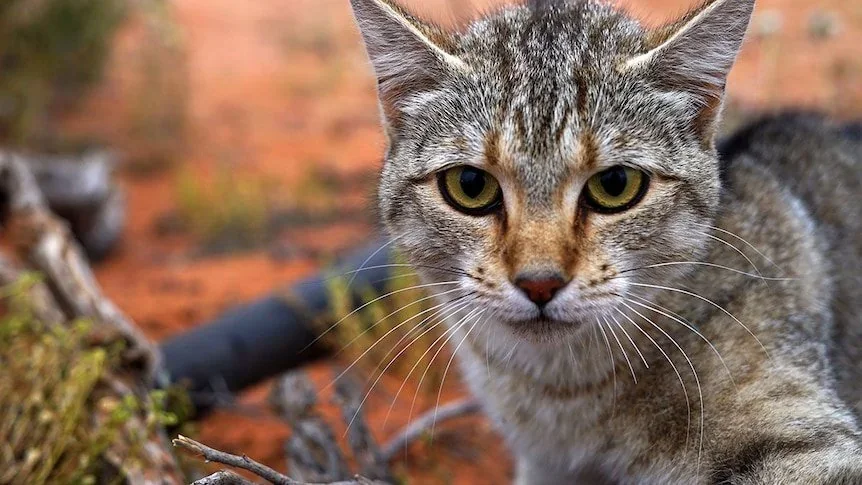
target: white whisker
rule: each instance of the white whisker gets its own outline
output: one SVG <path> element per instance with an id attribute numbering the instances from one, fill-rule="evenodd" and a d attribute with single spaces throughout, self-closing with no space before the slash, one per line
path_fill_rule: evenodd
<path id="1" fill-rule="evenodd" d="M 386 370 L 405 352 L 414 344 L 437 327 L 445 323 L 447 319 L 461 311 L 473 302 L 468 300 L 448 309 L 448 314 L 440 319 L 423 332 L 400 351 L 387 365 L 381 372 L 381 375 L 385 374 Z M 387 423 L 396 402 L 400 394 L 403 390 L 409 378 L 421 362 L 422 359 L 430 352 L 434 345 L 452 330 L 450 327 L 434 340 L 427 350 L 420 356 L 403 380 L 391 403 L 384 421 L 384 428 Z"/>
<path id="2" fill-rule="evenodd" d="M 726 266 L 707 262 L 697 261 L 676 261 L 672 262 L 666 262 L 625 270 L 620 272 L 621 275 L 633 271 L 647 269 L 681 265 L 697 265 L 721 269 L 733 272 L 742 275 L 767 281 L 793 281 L 797 278 L 775 277 L 764 277 L 763 275 L 751 273 Z M 620 275 L 614 278 L 622 277 Z"/>
<path id="3" fill-rule="evenodd" d="M 687 421 L 687 426 L 686 449 L 690 440 L 689 432 L 691 423 L 691 405 L 690 400 L 685 383 L 679 371 L 670 357 L 658 343 L 632 319 L 620 309 L 616 308 L 614 309 L 633 325 L 638 330 L 649 339 L 651 343 L 655 346 L 668 362 L 670 364 L 680 383 L 684 394 L 688 414 Z"/>
<path id="4" fill-rule="evenodd" d="M 475 308 L 457 323 L 450 328 L 451 331 L 443 343 L 439 346 L 437 350 L 431 358 L 428 365 L 420 378 L 415 391 L 408 416 L 408 423 L 411 420 L 416 401 L 423 382 L 434 362 L 439 355 L 451 339 L 460 329 L 468 324 L 474 316 L 483 314 L 485 309 Z M 417 364 L 422 361 L 427 352 L 418 359 Z M 436 340 L 429 348 L 429 352 L 436 343 Z"/>
<path id="5" fill-rule="evenodd" d="M 452 281 L 415 285 L 410 287 L 398 289 L 387 293 L 372 300 L 360 306 L 330 326 L 303 349 L 306 350 L 314 345 L 337 326 L 352 316 L 371 305 L 376 303 L 385 298 L 408 291 L 446 285 L 460 284 L 460 282 L 456 280 Z"/>
<path id="6" fill-rule="evenodd" d="M 613 384 L 612 407 L 612 420 L 615 415 L 616 405 L 617 386 L 616 365 L 614 357 L 608 337 L 600 321 L 596 317 L 596 323 L 605 341 L 610 361 L 612 372 Z"/>
<path id="7" fill-rule="evenodd" d="M 718 309 L 727 315 L 746 330 L 755 340 L 760 346 L 769 359 L 771 358 L 766 348 L 753 332 L 743 323 L 731 313 L 716 303 L 709 299 L 695 293 L 686 290 L 658 285 L 653 285 L 633 282 L 629 282 L 630 285 L 656 289 L 670 291 L 694 297 L 707 303 Z"/>
<path id="8" fill-rule="evenodd" d="M 729 242 L 714 235 L 703 232 L 700 233 L 714 240 L 723 244 L 732 249 L 739 254 L 753 267 L 755 271 L 758 275 L 761 280 L 765 282 L 766 280 L 761 273 L 759 269 L 755 263 L 741 250 L 734 245 Z"/>
<path id="9" fill-rule="evenodd" d="M 437 414 L 445 380 L 450 367 L 456 356 L 458 351 L 478 324 L 482 316 L 485 314 L 486 310 L 483 309 L 480 313 L 477 314 L 474 322 L 457 346 L 455 347 L 445 368 L 439 387 L 435 407 L 434 416 L 430 433 L 431 439 L 433 442 L 434 430 L 436 426 Z"/>
<path id="10" fill-rule="evenodd" d="M 378 254 L 386 248 L 393 244 L 398 240 L 405 236 L 403 235 L 393 238 L 384 244 L 365 259 L 358 269 L 351 275 L 351 277 L 347 283 L 346 288 L 350 288 L 358 273 L 364 269 L 365 265 L 369 262 Z"/>
<path id="11" fill-rule="evenodd" d="M 694 333 L 704 341 L 712 350 L 721 362 L 727 373 L 734 387 L 737 387 L 730 370 L 725 361 L 715 346 L 692 324 L 685 319 L 664 307 L 632 293 L 627 294 L 644 302 L 645 304 L 623 297 L 627 301 L 631 303 L 660 314 L 682 325 Z"/>
<path id="12" fill-rule="evenodd" d="M 699 476 L 699 473 L 703 447 L 704 431 L 704 405 L 702 389 L 696 369 L 693 363 L 679 343 L 661 327 L 644 315 L 623 301 L 624 306 L 649 323 L 671 341 L 674 346 L 680 351 L 690 367 L 697 386 L 700 406 L 700 418 L 699 441 L 696 475 Z"/>
<path id="13" fill-rule="evenodd" d="M 603 321 L 607 324 L 608 329 L 611 333 L 614 339 L 617 343 L 631 371 L 634 383 L 637 384 L 637 379 L 635 371 L 631 362 L 620 340 L 614 331 L 610 323 L 605 316 L 602 316 Z M 571 351 L 571 345 L 570 348 Z"/>
<path id="14" fill-rule="evenodd" d="M 771 264 L 777 269 L 782 270 L 780 266 L 768 257 L 756 247 L 748 241 L 740 236 L 730 231 L 714 226 L 708 224 L 698 223 L 695 222 L 694 224 L 714 230 L 723 233 L 732 237 L 740 241 L 754 251 L 765 260 Z"/>

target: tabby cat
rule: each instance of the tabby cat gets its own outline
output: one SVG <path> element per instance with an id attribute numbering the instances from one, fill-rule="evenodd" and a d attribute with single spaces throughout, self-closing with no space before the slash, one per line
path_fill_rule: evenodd
<path id="1" fill-rule="evenodd" d="M 711 0 L 662 28 L 649 29 L 616 8 L 593 0 L 557 0 L 502 7 L 453 33 L 416 17 L 391 0 L 351 0 L 377 79 L 388 144 L 379 190 L 379 211 L 395 242 L 426 280 L 434 284 L 447 311 L 447 332 L 468 383 L 516 456 L 518 484 L 614 483 L 862 484 L 862 236 L 862 143 L 843 127 L 816 116 L 796 115 L 767 118 L 717 146 L 716 137 L 727 76 L 742 44 L 755 0 Z"/>

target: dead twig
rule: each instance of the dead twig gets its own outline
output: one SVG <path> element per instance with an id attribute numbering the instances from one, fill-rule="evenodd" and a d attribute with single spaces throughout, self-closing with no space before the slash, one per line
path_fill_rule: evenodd
<path id="1" fill-rule="evenodd" d="M 289 471 L 293 479 L 305 482 L 334 482 L 347 479 L 353 476 L 331 428 L 316 411 L 317 393 L 313 384 L 303 371 L 294 371 L 281 377 L 272 391 L 271 402 L 280 414 L 292 427 L 292 433 L 286 444 L 286 451 Z"/>
<path id="2" fill-rule="evenodd" d="M 195 481 L 192 485 L 254 485 L 254 483 L 230 471 L 221 471 L 207 477 Z"/>
<path id="3" fill-rule="evenodd" d="M 178 438 L 173 440 L 173 445 L 193 452 L 203 457 L 206 461 L 219 463 L 251 472 L 275 485 L 293 485 L 297 483 L 286 476 L 276 471 L 245 456 L 240 456 L 234 455 L 214 449 L 189 438 L 180 435 Z"/>
<path id="4" fill-rule="evenodd" d="M 325 484 L 314 484 L 296 481 L 276 471 L 245 456 L 234 455 L 214 449 L 196 441 L 180 435 L 177 439 L 173 440 L 174 445 L 196 453 L 207 461 L 218 463 L 251 472 L 275 485 L 323 485 Z M 253 483 L 231 472 L 223 471 L 192 483 L 195 485 L 248 485 Z M 388 485 L 384 482 L 376 481 L 359 475 L 350 480 L 331 482 L 325 485 Z"/>
<path id="5" fill-rule="evenodd" d="M 394 482 L 388 463 L 381 452 L 379 445 L 372 435 L 361 406 L 363 394 L 355 380 L 346 375 L 341 377 L 336 383 L 335 390 L 335 398 L 341 409 L 343 419 L 348 425 L 347 436 L 349 445 L 354 457 L 359 464 L 360 474 L 367 477 L 390 482 Z"/>
<path id="6" fill-rule="evenodd" d="M 478 401 L 471 399 L 467 399 L 448 404 L 428 412 L 411 423 L 385 446 L 383 452 L 383 457 L 386 461 L 390 461 L 397 453 L 405 448 L 425 434 L 437 423 L 444 421 L 475 414 L 481 411 L 481 406 Z"/>

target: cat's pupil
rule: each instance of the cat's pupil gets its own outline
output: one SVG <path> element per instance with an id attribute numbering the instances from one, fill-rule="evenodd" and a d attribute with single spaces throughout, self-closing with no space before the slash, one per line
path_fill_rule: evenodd
<path id="1" fill-rule="evenodd" d="M 606 171 L 600 176 L 600 183 L 607 194 L 613 197 L 617 197 L 623 194 L 627 186 L 627 174 L 625 169 L 621 167 L 617 167 Z"/>
<path id="2" fill-rule="evenodd" d="M 460 183 L 463 193 L 470 198 L 474 199 L 483 193 L 486 183 L 485 174 L 480 170 L 469 168 L 465 168 L 462 172 L 460 178 Z"/>

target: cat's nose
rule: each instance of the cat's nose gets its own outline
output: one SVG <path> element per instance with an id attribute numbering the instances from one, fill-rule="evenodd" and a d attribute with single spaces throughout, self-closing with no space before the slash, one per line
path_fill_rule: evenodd
<path id="1" fill-rule="evenodd" d="M 551 301 L 559 290 L 566 286 L 568 282 L 560 273 L 528 273 L 520 275 L 515 279 L 514 283 L 534 303 L 541 308 Z"/>

